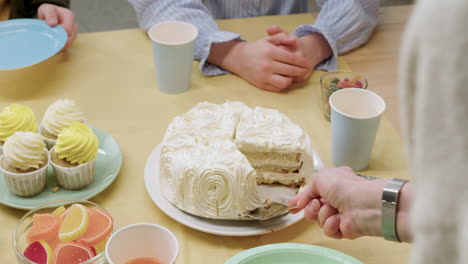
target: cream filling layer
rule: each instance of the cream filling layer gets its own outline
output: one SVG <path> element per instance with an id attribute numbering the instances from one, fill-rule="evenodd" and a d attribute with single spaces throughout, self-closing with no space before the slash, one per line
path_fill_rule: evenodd
<path id="1" fill-rule="evenodd" d="M 305 176 L 298 173 L 282 173 L 267 171 L 257 171 L 257 184 L 282 184 L 288 186 L 299 186 L 306 182 L 306 178 L 304 177 Z"/>

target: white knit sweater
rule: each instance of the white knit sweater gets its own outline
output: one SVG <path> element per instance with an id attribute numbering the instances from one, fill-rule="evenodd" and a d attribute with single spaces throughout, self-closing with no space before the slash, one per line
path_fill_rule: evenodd
<path id="1" fill-rule="evenodd" d="M 401 58 L 402 94 L 404 109 L 404 127 L 408 141 L 411 172 L 414 178 L 415 194 L 412 215 L 412 227 L 414 235 L 414 243 L 411 264 L 457 264 L 468 263 L 468 0 L 421 0 L 417 5 L 409 23 L 403 43 Z"/>

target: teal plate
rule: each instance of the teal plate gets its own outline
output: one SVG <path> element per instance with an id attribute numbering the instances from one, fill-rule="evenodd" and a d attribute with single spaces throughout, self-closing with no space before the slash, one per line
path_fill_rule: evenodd
<path id="1" fill-rule="evenodd" d="M 80 190 L 68 190 L 61 188 L 55 193 L 50 190 L 57 185 L 52 169 L 49 165 L 48 174 L 47 186 L 42 192 L 35 196 L 26 198 L 15 196 L 9 192 L 3 174 L 0 178 L 0 203 L 10 207 L 27 210 L 32 209 L 44 203 L 57 200 L 70 199 L 81 199 L 86 200 L 90 199 L 98 194 L 108 187 L 116 178 L 120 170 L 122 162 L 122 155 L 119 146 L 113 137 L 98 129 L 93 127 L 92 129 L 97 136 L 99 141 L 98 155 L 96 161 L 96 173 L 92 184 Z"/>
<path id="2" fill-rule="evenodd" d="M 0 22 L 0 70 L 4 70 L 15 69 L 33 65 L 45 60 L 54 55 L 62 49 L 66 43 L 68 38 L 67 33 L 62 26 L 50 27 L 44 20 L 34 19 L 13 19 Z"/>
<path id="3" fill-rule="evenodd" d="M 224 264 L 306 264 L 363 264 L 362 262 L 352 257 L 338 251 L 323 247 L 311 245 L 292 243 L 282 243 L 278 244 L 274 244 L 257 247 L 242 252 L 234 256 Z"/>

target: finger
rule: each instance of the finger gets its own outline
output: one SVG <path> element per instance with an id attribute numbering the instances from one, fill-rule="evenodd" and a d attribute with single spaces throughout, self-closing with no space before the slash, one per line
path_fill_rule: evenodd
<path id="1" fill-rule="evenodd" d="M 281 91 L 287 88 L 292 82 L 292 78 L 287 76 L 283 76 L 278 74 L 272 74 L 269 79 L 268 78 L 267 84 L 271 85 L 275 87 Z"/>
<path id="2" fill-rule="evenodd" d="M 309 65 L 308 61 L 302 56 L 280 48 L 279 47 L 275 47 L 274 52 L 272 52 L 272 58 L 277 61 L 308 69 Z"/>
<path id="3" fill-rule="evenodd" d="M 313 221 L 317 220 L 318 214 L 321 208 L 322 204 L 323 203 L 320 203 L 318 199 L 314 199 L 305 207 L 304 212 L 304 216 L 307 220 L 312 221 Z"/>
<path id="4" fill-rule="evenodd" d="M 292 207 L 297 205 L 297 203 L 301 196 L 301 193 L 300 193 L 296 195 L 288 202 L 288 207 Z"/>
<path id="5" fill-rule="evenodd" d="M 310 77 L 312 73 L 312 71 L 309 71 L 304 75 L 296 77 L 293 79 L 293 83 L 300 84 L 304 84 Z"/>
<path id="6" fill-rule="evenodd" d="M 72 11 L 66 8 L 58 7 L 58 11 L 57 13 L 59 21 L 59 25 L 61 25 L 67 32 L 70 37 L 73 33 L 75 22 L 75 17 Z"/>
<path id="7" fill-rule="evenodd" d="M 277 46 L 282 45 L 292 46 L 296 46 L 297 38 L 288 34 L 284 32 L 282 32 L 269 37 L 267 39 L 269 42 Z"/>
<path id="8" fill-rule="evenodd" d="M 47 24 L 52 27 L 56 26 L 59 22 L 59 19 L 57 15 L 56 8 L 56 7 L 50 4 L 43 4 L 39 7 L 38 12 L 38 18 L 46 21 Z"/>
<path id="9" fill-rule="evenodd" d="M 67 42 L 64 48 L 65 49 L 69 48 L 75 39 L 76 39 L 78 31 L 78 27 L 77 24 L 74 24 L 73 31 L 72 30 L 72 35 L 68 37 L 68 38 Z"/>
<path id="10" fill-rule="evenodd" d="M 305 208 L 306 205 L 312 200 L 319 197 L 316 192 L 313 191 L 313 183 L 308 185 L 307 185 L 301 193 L 298 201 L 297 202 L 297 206 L 300 208 Z"/>
<path id="11" fill-rule="evenodd" d="M 273 26 L 269 26 L 266 31 L 269 36 L 271 36 L 279 33 L 286 32 L 278 26 L 276 25 L 271 25 Z"/>
<path id="12" fill-rule="evenodd" d="M 328 218 L 337 213 L 339 212 L 329 204 L 327 203 L 325 203 L 320 209 L 318 213 L 317 220 L 320 226 L 323 227 L 323 225 L 327 219 Z"/>
<path id="13" fill-rule="evenodd" d="M 354 175 L 354 170 L 348 166 L 340 166 L 342 167 L 338 167 L 337 169 L 342 170 L 344 172 L 353 173 Z"/>
<path id="14" fill-rule="evenodd" d="M 325 223 L 324 223 L 322 228 L 324 232 L 324 234 L 328 236 L 336 239 L 340 239 L 344 237 L 343 236 L 340 229 L 340 216 L 339 214 L 335 214 L 326 219 Z"/>
<path id="15" fill-rule="evenodd" d="M 275 61 L 273 61 L 270 66 L 273 73 L 274 73 L 286 76 L 293 77 L 303 76 L 307 74 L 308 73 L 307 69 L 293 65 L 289 64 L 282 63 Z"/>
<path id="16" fill-rule="evenodd" d="M 282 91 L 282 89 L 276 87 L 270 84 L 266 83 L 262 84 L 264 85 L 259 86 L 259 88 L 264 90 L 278 93 Z"/>

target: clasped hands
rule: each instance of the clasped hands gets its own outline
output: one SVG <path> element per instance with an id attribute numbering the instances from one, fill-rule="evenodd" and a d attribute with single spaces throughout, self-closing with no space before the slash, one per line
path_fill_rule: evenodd
<path id="1" fill-rule="evenodd" d="M 220 43 L 216 43 L 212 44 L 208 61 L 225 69 L 241 77 L 258 88 L 274 92 L 281 92 L 288 89 L 294 84 L 300 84 L 308 80 L 315 66 L 325 59 L 331 56 L 332 52 L 328 43 L 322 35 L 317 33 L 308 34 L 299 38 L 285 31 L 277 26 L 272 26 L 266 29 L 268 36 L 264 38 L 251 42 L 236 40 Z"/>
<path id="2" fill-rule="evenodd" d="M 252 42 L 245 42 L 241 44 L 246 46 L 242 54 L 239 59 L 243 67 L 239 72 L 239 75 L 257 87 L 266 90 L 274 92 L 280 92 L 288 88 L 294 83 L 301 83 L 307 80 L 311 74 L 314 66 L 305 56 L 305 51 L 298 38 L 276 26 L 272 26 L 267 29 L 268 37 Z"/>

